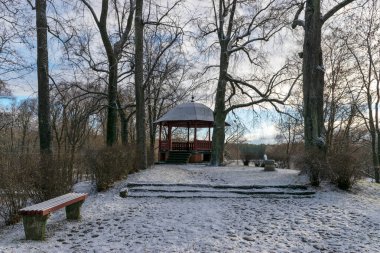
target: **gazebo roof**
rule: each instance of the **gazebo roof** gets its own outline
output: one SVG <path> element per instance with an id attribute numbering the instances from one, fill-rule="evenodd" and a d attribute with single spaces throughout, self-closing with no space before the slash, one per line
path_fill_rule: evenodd
<path id="1" fill-rule="evenodd" d="M 199 127 L 207 127 L 212 126 L 214 120 L 213 111 L 208 107 L 200 103 L 192 102 L 188 103 L 180 104 L 169 111 L 156 121 L 153 123 L 162 123 L 164 126 L 169 124 L 175 126 L 184 127 L 189 126 L 194 126 L 195 124 Z"/>

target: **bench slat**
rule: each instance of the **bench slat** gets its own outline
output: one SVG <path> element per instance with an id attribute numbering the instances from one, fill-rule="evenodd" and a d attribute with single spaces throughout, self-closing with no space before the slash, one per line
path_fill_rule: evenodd
<path id="1" fill-rule="evenodd" d="M 27 207 L 21 210 L 38 210 L 47 209 L 52 207 L 61 203 L 64 203 L 71 200 L 76 198 L 82 196 L 82 195 L 75 194 L 77 195 L 69 194 L 67 194 L 65 195 L 51 199 L 29 207 Z"/>
<path id="2" fill-rule="evenodd" d="M 21 209 L 22 211 L 31 210 L 40 210 L 49 208 L 56 205 L 60 203 L 63 203 L 70 200 L 78 197 L 82 195 L 65 194 L 65 195 L 48 200 L 44 202 L 43 202 Z"/>
<path id="3" fill-rule="evenodd" d="M 52 212 L 64 207 L 75 203 L 83 200 L 87 197 L 87 193 L 69 193 L 64 195 L 48 200 L 44 202 L 21 209 L 19 213 L 22 215 L 46 215 Z"/>

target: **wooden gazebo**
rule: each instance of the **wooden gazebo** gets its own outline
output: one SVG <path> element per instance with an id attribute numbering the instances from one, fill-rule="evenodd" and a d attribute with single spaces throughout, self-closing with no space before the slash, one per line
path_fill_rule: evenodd
<path id="1" fill-rule="evenodd" d="M 197 162 L 208 161 L 210 158 L 212 141 L 211 143 L 211 132 L 214 122 L 213 111 L 208 107 L 200 103 L 197 103 L 192 101 L 192 102 L 179 105 L 174 108 L 154 122 L 159 125 L 159 160 L 174 163 Z M 187 141 L 172 141 L 172 129 L 176 127 L 187 128 Z M 208 128 L 208 132 L 206 140 L 201 140 L 197 139 L 197 130 L 201 128 Z M 164 140 L 162 138 L 162 132 L 165 127 L 167 128 L 167 134 Z M 194 129 L 193 139 L 190 138 L 190 129 Z"/>

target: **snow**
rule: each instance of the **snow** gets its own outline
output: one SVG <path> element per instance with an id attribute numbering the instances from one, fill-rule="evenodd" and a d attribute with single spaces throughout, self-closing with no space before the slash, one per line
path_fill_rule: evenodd
<path id="1" fill-rule="evenodd" d="M 47 223 L 47 238 L 44 242 L 25 241 L 22 223 L 0 229 L 0 252 L 303 252 L 380 252 L 380 185 L 364 180 L 350 192 L 339 191 L 327 183 L 319 188 L 309 188 L 317 192 L 312 198 L 169 198 L 146 197 L 136 198 L 129 197 L 123 198 L 119 197 L 119 191 L 130 183 L 238 185 L 275 185 L 304 184 L 308 181 L 296 171 L 278 169 L 274 172 L 263 172 L 262 168 L 230 166 L 225 167 L 161 165 L 129 176 L 128 180 L 119 182 L 111 189 L 102 193 L 95 193 L 90 182 L 83 182 L 75 186 L 75 191 L 85 191 L 91 193 L 82 208 L 82 219 L 78 221 L 66 221 L 64 211 L 53 213 Z"/>

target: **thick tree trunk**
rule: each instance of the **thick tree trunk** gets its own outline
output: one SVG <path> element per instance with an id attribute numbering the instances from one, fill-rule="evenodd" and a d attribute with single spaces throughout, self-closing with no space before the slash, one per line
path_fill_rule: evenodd
<path id="1" fill-rule="evenodd" d="M 156 113 L 153 111 L 157 109 L 155 106 L 157 105 L 153 105 L 153 107 L 150 103 L 148 106 L 148 110 L 149 116 L 148 114 L 149 130 L 149 147 L 148 158 L 147 156 L 148 161 L 147 161 L 149 166 L 154 164 L 154 153 L 155 149 L 156 135 L 157 125 L 153 123 L 154 119 L 156 119 Z M 149 90 L 148 93 L 150 93 Z"/>
<path id="2" fill-rule="evenodd" d="M 47 31 L 46 3 L 46 0 L 36 0 L 35 7 L 36 5 L 36 16 L 37 38 L 37 56 L 38 78 L 38 111 L 39 131 L 40 149 L 40 153 L 47 154 L 51 153 L 51 138 L 50 115 L 50 107 L 49 88 L 48 65 Z"/>
<path id="3" fill-rule="evenodd" d="M 213 131 L 212 142 L 211 159 L 210 164 L 214 166 L 218 166 L 222 164 L 224 159 L 224 155 L 225 129 L 225 121 L 226 117 L 225 106 L 225 97 L 227 81 L 227 76 L 226 78 L 229 62 L 229 57 L 227 49 L 228 41 L 221 42 L 220 68 L 220 70 L 217 88 L 215 100 L 214 121 L 214 129 Z"/>
<path id="4" fill-rule="evenodd" d="M 305 35 L 303 49 L 303 79 L 304 113 L 305 148 L 307 149 L 315 147 L 317 139 L 322 136 L 324 127 L 323 112 L 324 71 L 321 46 L 321 27 L 322 25 L 320 9 L 320 0 L 307 0 L 305 14 Z"/>
<path id="5" fill-rule="evenodd" d="M 152 125 L 153 129 L 151 130 L 150 137 L 149 149 L 148 160 L 148 164 L 149 166 L 154 164 L 155 152 L 155 143 L 156 129 L 157 129 L 156 125 Z"/>
<path id="6" fill-rule="evenodd" d="M 117 59 L 112 55 L 108 55 L 109 63 L 109 76 L 108 93 L 108 97 L 107 120 L 107 134 L 106 141 L 108 146 L 113 146 L 117 141 L 117 113 L 118 109 L 117 102 L 117 77 L 118 79 L 117 66 L 118 66 Z"/>
<path id="7" fill-rule="evenodd" d="M 378 164 L 374 163 L 375 182 L 377 183 L 380 183 L 380 135 L 378 132 L 377 137 L 377 163 Z"/>
<path id="8" fill-rule="evenodd" d="M 375 131 L 370 131 L 371 139 L 371 144 L 372 158 L 374 170 L 375 178 L 375 180 L 378 184 L 379 182 L 379 155 L 377 151 L 376 140 L 376 139 L 380 140 L 378 139 L 380 138 L 376 138 L 376 134 Z"/>
<path id="9" fill-rule="evenodd" d="M 140 170 L 142 169 L 146 169 L 147 165 L 146 138 L 145 119 L 145 98 L 144 93 L 143 58 L 143 37 L 143 31 L 144 27 L 142 14 L 143 12 L 143 0 L 137 0 L 136 3 L 135 26 L 135 85 L 136 107 L 136 136 L 137 140 L 136 161 L 136 169 Z"/>
<path id="10" fill-rule="evenodd" d="M 120 133 L 121 137 L 122 145 L 126 146 L 128 143 L 128 118 L 127 118 L 125 113 L 121 106 L 119 99 L 117 99 L 118 110 L 119 114 L 120 122 Z"/>

